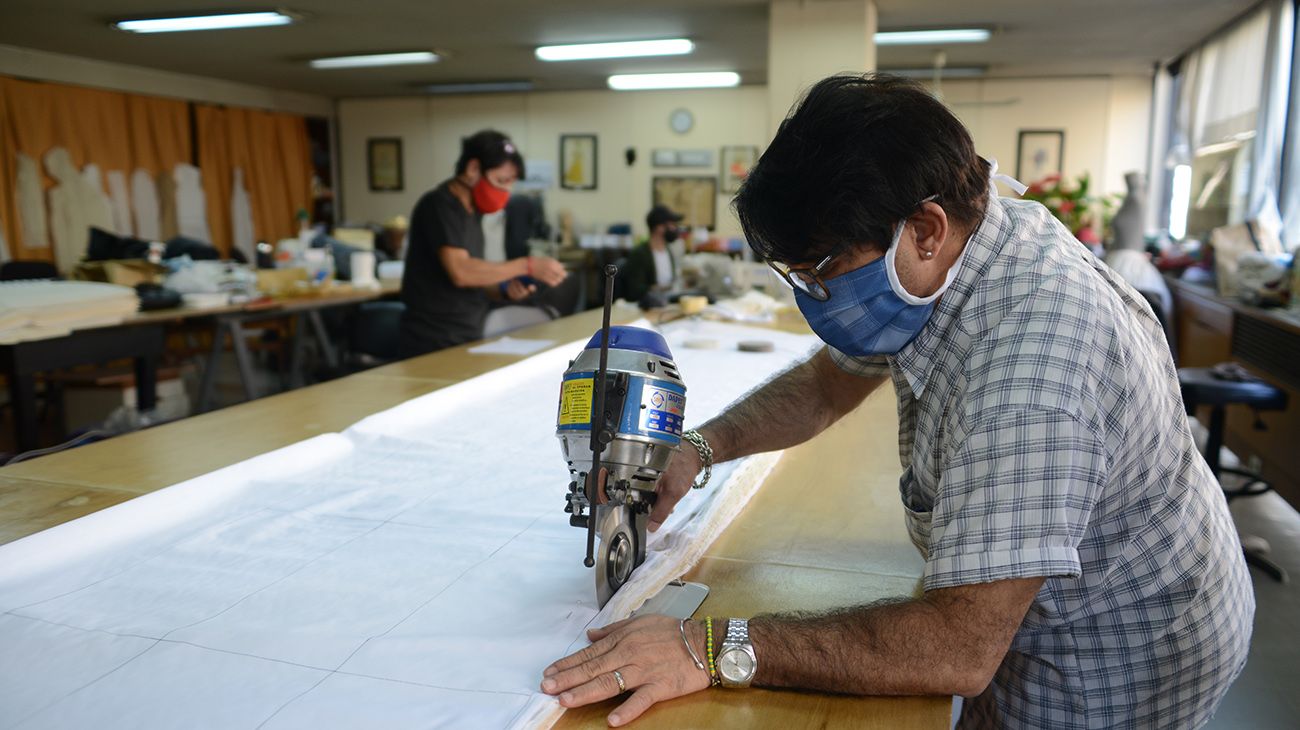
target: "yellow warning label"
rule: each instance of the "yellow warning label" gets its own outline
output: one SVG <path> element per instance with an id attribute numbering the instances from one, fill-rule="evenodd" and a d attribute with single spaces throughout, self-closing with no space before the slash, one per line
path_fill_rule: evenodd
<path id="1" fill-rule="evenodd" d="M 558 419 L 558 426 L 585 424 L 590 423 L 594 379 L 589 378 L 567 380 L 563 382 Z"/>

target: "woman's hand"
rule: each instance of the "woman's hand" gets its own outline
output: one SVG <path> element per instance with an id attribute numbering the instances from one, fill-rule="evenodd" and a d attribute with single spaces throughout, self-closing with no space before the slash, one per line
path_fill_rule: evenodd
<path id="1" fill-rule="evenodd" d="M 608 716 L 610 726 L 621 726 L 637 718 L 654 704 L 708 688 L 710 681 L 707 671 L 698 669 L 683 642 L 679 620 L 667 616 L 653 615 L 628 619 L 600 629 L 589 629 L 588 636 L 594 643 L 582 650 L 557 661 L 545 670 L 541 688 L 546 694 L 558 695 L 561 706 L 572 708 L 608 699 L 622 693 L 615 672 L 621 673 L 624 686 L 632 695 Z M 705 630 L 701 624 L 689 620 L 686 624 L 686 636 L 700 659 L 705 660 Z"/>

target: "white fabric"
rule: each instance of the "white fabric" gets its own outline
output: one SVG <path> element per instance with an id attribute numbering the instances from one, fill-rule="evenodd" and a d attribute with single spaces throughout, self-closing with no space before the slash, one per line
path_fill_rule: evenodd
<path id="1" fill-rule="evenodd" d="M 244 174 L 242 168 L 236 167 L 233 172 L 233 178 L 231 208 L 232 240 L 233 247 L 237 250 L 243 252 L 249 262 L 256 261 L 254 224 L 250 197 L 244 181 Z"/>
<path id="2" fill-rule="evenodd" d="M 157 186 L 153 177 L 146 169 L 138 168 L 131 174 L 131 194 L 132 210 L 135 226 L 135 234 L 138 238 L 149 241 L 161 241 L 161 212 Z"/>
<path id="3" fill-rule="evenodd" d="M 505 219 L 506 213 L 504 209 L 494 213 L 481 215 L 481 226 L 484 236 L 484 260 L 492 262 L 502 262 L 506 260 L 505 237 Z"/>
<path id="4" fill-rule="evenodd" d="M 108 194 L 103 175 L 98 165 L 92 162 L 85 165 L 82 169 L 82 177 L 84 181 L 83 195 L 85 196 L 84 203 L 87 207 L 91 225 L 103 231 L 115 233 L 115 224 L 111 198 Z"/>
<path id="5" fill-rule="evenodd" d="M 577 341 L 365 419 L 340 434 L 326 434 L 145 496 L 1 547 L 0 553 L 0 703 L 7 721 L 27 727 L 91 727 L 110 721 L 121 727 L 231 727 L 314 728 L 323 726 L 489 728 L 547 724 L 561 711 L 556 701 L 537 692 L 541 669 L 583 642 L 586 627 L 622 617 L 693 562 L 757 486 L 777 455 L 766 455 L 717 468 L 710 489 L 692 493 L 650 542 L 648 560 L 603 611 L 596 610 L 593 572 L 581 565 L 586 536 L 560 510 L 569 479 L 553 430 L 560 375 L 581 346 Z M 777 369 L 806 354 L 816 338 L 711 323 L 682 321 L 665 332 L 688 387 L 688 426 L 702 422 Z M 777 344 L 771 354 L 737 352 L 735 342 L 762 337 Z M 689 350 L 681 342 L 704 336 L 725 343 L 718 351 Z"/>
<path id="6" fill-rule="evenodd" d="M 1137 291 L 1155 295 L 1163 309 L 1162 313 L 1166 320 L 1171 319 L 1174 313 L 1172 296 L 1163 276 L 1151 261 L 1147 252 L 1128 249 L 1120 249 L 1108 253 L 1105 258 L 1105 263 Z"/>
<path id="7" fill-rule="evenodd" d="M 657 286 L 665 289 L 671 287 L 674 279 L 671 255 L 667 249 L 656 249 L 652 247 L 651 248 L 655 269 L 656 283 Z"/>
<path id="8" fill-rule="evenodd" d="M 113 232 L 123 236 L 134 236 L 134 230 L 132 225 L 130 201 L 126 178 L 123 172 L 118 170 L 110 170 L 105 176 L 109 194 L 109 200 L 113 223 Z"/>
<path id="9" fill-rule="evenodd" d="M 20 152 L 15 154 L 18 209 L 21 237 L 20 246 L 31 249 L 43 249 L 50 245 L 47 215 L 43 192 L 43 185 L 40 170 L 35 160 Z"/>
<path id="10" fill-rule="evenodd" d="M 179 235 L 207 243 L 212 243 L 212 237 L 207 224 L 204 193 L 201 183 L 200 168 L 184 163 L 178 163 L 174 170 L 174 175 L 176 190 L 176 210 L 178 230 Z"/>
<path id="11" fill-rule="evenodd" d="M 103 189 L 90 178 L 99 179 L 98 168 L 90 164 L 85 172 L 77 170 L 66 149 L 54 146 L 44 156 L 46 170 L 56 181 L 56 185 L 48 191 L 50 229 L 52 234 L 55 260 L 61 271 L 70 271 L 84 258 L 89 240 L 89 230 L 92 226 L 107 230 L 112 229 L 112 218 Z"/>
<path id="12" fill-rule="evenodd" d="M 138 299 L 133 288 L 105 283 L 77 281 L 22 281 L 0 282 L 0 345 L 67 335 L 73 329 L 116 324 L 137 310 Z"/>

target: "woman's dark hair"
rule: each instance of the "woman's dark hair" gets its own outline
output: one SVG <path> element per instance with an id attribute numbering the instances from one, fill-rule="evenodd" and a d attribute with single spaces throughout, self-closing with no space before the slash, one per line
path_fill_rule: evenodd
<path id="1" fill-rule="evenodd" d="M 977 155 L 967 129 L 942 103 L 915 82 L 896 76 L 872 73 L 863 75 L 837 75 L 824 79 L 809 90 L 792 115 L 783 121 L 774 139 L 752 169 L 732 203 L 751 248 L 763 258 L 790 263 L 812 262 L 843 244 L 888 248 L 896 222 L 913 214 L 922 200 L 933 195 L 949 217 L 966 226 L 980 222 L 987 202 L 989 165 Z"/>
<path id="2" fill-rule="evenodd" d="M 480 131 L 469 137 L 463 138 L 461 144 L 461 152 L 456 164 L 455 174 L 459 175 L 464 173 L 470 160 L 478 159 L 482 171 L 493 169 L 507 162 L 513 162 L 517 169 L 517 174 L 520 179 L 525 177 L 524 160 L 514 143 L 505 135 L 497 131 L 488 129 Z"/>

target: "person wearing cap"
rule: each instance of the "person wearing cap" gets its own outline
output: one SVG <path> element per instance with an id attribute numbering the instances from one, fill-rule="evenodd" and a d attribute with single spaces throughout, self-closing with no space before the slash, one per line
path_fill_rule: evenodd
<path id="1" fill-rule="evenodd" d="M 655 205 L 647 215 L 646 221 L 649 232 L 649 239 L 633 248 L 624 267 L 621 293 L 623 298 L 632 302 L 640 301 L 650 291 L 670 289 L 676 280 L 677 264 L 669 246 L 680 238 L 679 224 L 684 218 L 664 205 Z"/>
<path id="2" fill-rule="evenodd" d="M 406 307 L 401 320 L 399 356 L 406 358 L 480 339 L 492 296 L 517 301 L 532 295 L 537 281 L 554 287 L 568 276 L 562 264 L 553 258 L 529 256 L 503 262 L 485 261 L 481 216 L 503 210 L 515 182 L 525 174 L 524 160 L 511 140 L 499 131 L 484 130 L 464 139 L 454 176 L 420 198 L 410 217 L 401 294 Z"/>

